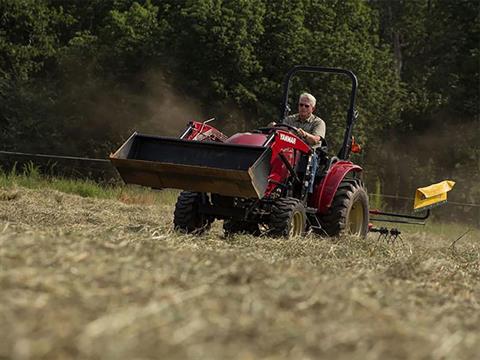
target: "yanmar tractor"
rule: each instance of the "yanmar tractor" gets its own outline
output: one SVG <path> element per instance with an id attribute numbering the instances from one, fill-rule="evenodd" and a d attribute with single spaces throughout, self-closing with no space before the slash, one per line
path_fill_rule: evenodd
<path id="1" fill-rule="evenodd" d="M 362 181 L 362 168 L 348 160 L 351 152 L 356 147 L 352 142 L 352 130 L 357 117 L 355 106 L 357 79 L 351 71 L 341 69 L 306 66 L 296 66 L 289 71 L 285 77 L 281 119 L 289 113 L 288 100 L 290 83 L 293 76 L 300 72 L 318 72 L 345 75 L 351 79 L 351 90 L 345 131 L 342 144 L 338 154 L 332 155 L 326 145 L 313 149 L 298 136 L 296 128 L 281 123 L 271 127 L 265 127 L 227 137 L 206 122 L 191 121 L 179 139 L 134 133 L 110 158 L 126 183 L 142 185 L 157 189 L 168 188 L 182 189 L 174 210 L 174 228 L 185 233 L 200 233 L 207 230 L 215 219 L 223 220 L 225 234 L 244 233 L 291 237 L 301 235 L 310 230 L 321 235 L 335 236 L 344 233 L 365 237 L 369 229 L 369 209 L 367 192 Z M 376 210 L 375 214 L 390 215 Z"/>

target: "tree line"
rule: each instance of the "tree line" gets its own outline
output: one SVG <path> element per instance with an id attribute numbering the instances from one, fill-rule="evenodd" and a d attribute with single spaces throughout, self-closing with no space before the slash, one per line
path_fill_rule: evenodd
<path id="1" fill-rule="evenodd" d="M 292 65 L 303 64 L 345 68 L 355 72 L 359 80 L 357 106 L 360 116 L 354 133 L 366 150 L 357 160 L 369 169 L 371 183 L 380 181 L 387 192 L 396 192 L 415 183 L 452 175 L 469 184 L 465 199 L 480 198 L 480 190 L 471 175 L 480 171 L 479 128 L 479 74 L 480 6 L 477 0 L 281 0 L 159 0 L 143 1 L 121 0 L 0 0 L 0 137 L 2 149 L 84 156 L 106 157 L 133 130 L 175 135 L 187 120 L 216 117 L 218 127 L 228 134 L 265 124 L 279 117 L 283 76 Z M 292 94 L 307 90 L 318 98 L 318 114 L 327 121 L 328 142 L 334 146 L 341 141 L 345 121 L 349 82 L 339 77 L 302 76 L 294 82 Z M 291 100 L 294 109 L 296 99 Z"/>

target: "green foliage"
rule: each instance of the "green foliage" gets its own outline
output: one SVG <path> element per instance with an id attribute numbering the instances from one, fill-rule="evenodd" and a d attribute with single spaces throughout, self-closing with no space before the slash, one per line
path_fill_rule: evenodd
<path id="1" fill-rule="evenodd" d="M 31 0 L 22 0 L 18 1 L 8 0 L 2 0 L 0 3 L 0 35 L 0 67 L 8 77 L 15 81 L 28 80 L 31 75 L 41 70 L 47 60 L 55 55 L 57 36 L 53 28 L 59 20 L 61 15 L 61 11 L 54 9 L 50 9 L 42 2 Z"/>
<path id="2" fill-rule="evenodd" d="M 172 55 L 179 60 L 175 70 L 183 75 L 179 77 L 183 83 L 188 84 L 188 89 L 203 100 L 219 104 L 226 103 L 237 106 L 251 106 L 256 102 L 255 83 L 261 69 L 261 65 L 254 53 L 264 29 L 262 23 L 265 7 L 262 1 L 256 0 L 245 0 L 219 1 L 205 0 L 203 1 L 186 1 L 179 11 L 178 21 L 172 27 L 171 41 Z"/>
<path id="3" fill-rule="evenodd" d="M 51 117 L 49 84 L 44 82 L 47 70 L 51 67 L 57 53 L 59 35 L 55 31 L 58 24 L 68 22 L 61 9 L 50 9 L 43 1 L 25 0 L 18 1 L 8 0 L 1 0 L 0 5 L 0 134 L 4 147 L 9 148 L 17 144 L 24 145 L 23 136 L 33 136 L 44 128 L 41 123 L 43 118 Z"/>
<path id="4" fill-rule="evenodd" d="M 427 115 L 441 111 L 453 113 L 462 116 L 478 116 L 479 93 L 478 89 L 479 73 L 479 55 L 478 46 L 480 39 L 480 3 L 476 1 L 464 1 L 432 0 L 428 1 L 371 1 L 379 10 L 382 21 L 382 36 L 393 48 L 399 73 L 407 86 L 408 96 L 406 100 L 404 121 L 407 126 L 418 128 L 428 127 L 433 120 Z"/>
<path id="5" fill-rule="evenodd" d="M 157 20 L 158 11 L 158 7 L 154 6 L 149 2 L 142 6 L 135 1 L 127 11 L 111 10 L 105 21 L 105 25 L 100 31 L 101 46 L 100 51 L 103 51 L 102 65 L 105 70 L 114 69 L 113 73 L 118 76 L 134 74 L 142 70 L 145 65 L 150 63 L 152 59 L 159 55 L 161 50 L 164 39 L 163 33 L 166 26 L 165 22 Z"/>

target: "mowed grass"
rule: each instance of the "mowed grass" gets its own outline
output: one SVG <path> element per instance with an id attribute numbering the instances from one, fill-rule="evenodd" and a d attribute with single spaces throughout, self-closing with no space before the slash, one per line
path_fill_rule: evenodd
<path id="1" fill-rule="evenodd" d="M 416 228 L 402 235 L 403 241 L 388 245 L 373 235 L 364 240 L 354 238 L 328 239 L 311 236 L 291 240 L 242 236 L 224 239 L 220 223 L 215 223 L 211 231 L 201 236 L 180 235 L 172 232 L 173 195 L 155 195 L 155 201 L 135 201 L 135 194 L 123 189 L 129 201 L 117 196 L 84 197 L 59 191 L 55 184 L 26 187 L 18 182 L 3 183 L 0 193 L 0 359 L 300 359 L 474 359 L 480 352 L 480 262 L 479 231 L 474 229 L 452 245 L 466 228 L 431 235 L 428 228 Z"/>

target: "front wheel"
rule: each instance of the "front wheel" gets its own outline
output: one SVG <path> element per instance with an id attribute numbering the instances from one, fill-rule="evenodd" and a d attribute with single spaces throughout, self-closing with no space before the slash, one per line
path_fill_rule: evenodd
<path id="1" fill-rule="evenodd" d="M 175 206 L 174 217 L 174 226 L 175 230 L 185 233 L 194 233 L 199 234 L 210 228 L 211 219 L 199 212 L 199 206 L 202 201 L 202 193 L 194 192 L 184 191 L 180 193 Z"/>
<path id="2" fill-rule="evenodd" d="M 268 230 L 269 235 L 291 238 L 304 235 L 306 231 L 306 219 L 307 221 L 305 206 L 297 199 L 287 197 L 289 198 L 280 198 L 272 205 L 272 209 L 268 225 L 269 231 Z"/>
<path id="3" fill-rule="evenodd" d="M 369 213 L 368 196 L 363 184 L 360 180 L 343 180 L 340 184 L 336 192 L 330 208 L 327 213 L 320 218 L 320 223 L 324 231 L 330 236 L 337 236 L 343 234 L 348 234 L 361 237 L 366 237 L 368 230 Z"/>

